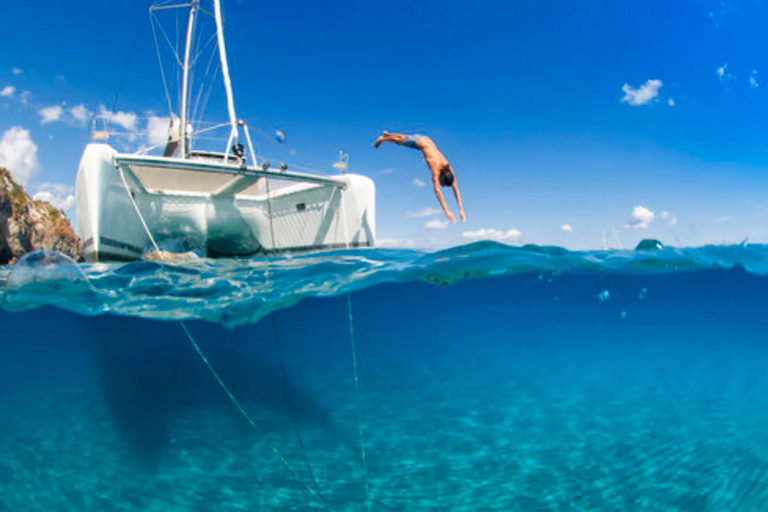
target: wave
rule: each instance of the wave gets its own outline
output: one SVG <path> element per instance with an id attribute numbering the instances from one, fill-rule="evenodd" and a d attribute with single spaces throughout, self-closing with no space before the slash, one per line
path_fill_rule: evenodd
<path id="1" fill-rule="evenodd" d="M 44 251 L 28 254 L 13 266 L 0 268 L 0 304 L 8 311 L 20 311 L 45 306 L 55 306 L 85 315 L 109 313 L 165 320 L 201 319 L 230 326 L 253 323 L 275 310 L 287 307 L 306 297 L 332 296 L 391 282 L 426 282 L 438 285 L 449 285 L 463 280 L 529 273 L 545 274 L 549 277 L 571 273 L 661 274 L 739 268 L 758 276 L 768 275 L 768 245 L 708 246 L 693 248 L 660 248 L 647 243 L 648 250 L 571 251 L 558 247 L 525 246 L 515 247 L 493 242 L 478 242 L 433 253 L 398 249 L 361 249 L 268 258 L 218 260 L 202 259 L 100 264 L 77 264 L 59 253 Z"/>

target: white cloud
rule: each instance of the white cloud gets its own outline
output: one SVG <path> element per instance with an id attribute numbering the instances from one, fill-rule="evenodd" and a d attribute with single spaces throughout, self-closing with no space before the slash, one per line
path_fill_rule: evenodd
<path id="1" fill-rule="evenodd" d="M 676 225 L 678 221 L 677 220 L 676 216 L 667 211 L 663 211 L 659 213 L 658 217 L 659 219 L 667 221 L 667 223 L 671 226 L 672 226 Z"/>
<path id="2" fill-rule="evenodd" d="M 23 70 L 22 69 L 17 67 L 13 67 L 11 70 L 12 74 L 14 75 L 18 75 L 23 74 Z"/>
<path id="3" fill-rule="evenodd" d="M 71 118 L 73 124 L 81 125 L 85 125 L 91 117 L 93 113 L 89 110 L 82 103 L 69 109 L 69 114 Z"/>
<path id="4" fill-rule="evenodd" d="M 14 179 L 25 187 L 29 180 L 40 168 L 37 158 L 37 146 L 31 138 L 29 131 L 18 126 L 14 126 L 5 132 L 0 140 L 0 164 L 8 169 L 13 173 Z"/>
<path id="5" fill-rule="evenodd" d="M 396 172 L 396 169 L 392 168 L 386 168 L 379 171 L 381 175 L 388 175 L 393 173 Z"/>
<path id="6" fill-rule="evenodd" d="M 734 80 L 737 78 L 735 76 L 727 71 L 727 64 L 724 64 L 715 71 L 717 75 L 719 80 L 724 82 Z"/>
<path id="7" fill-rule="evenodd" d="M 414 247 L 415 245 L 414 241 L 410 239 L 376 239 L 376 247 L 394 248 L 403 247 Z"/>
<path id="8" fill-rule="evenodd" d="M 41 117 L 40 125 L 44 125 L 53 122 L 60 121 L 63 115 L 64 111 L 62 106 L 58 105 L 53 105 L 55 106 L 45 107 L 38 110 L 38 113 Z"/>
<path id="9" fill-rule="evenodd" d="M 663 85 L 661 81 L 657 79 L 650 79 L 644 84 L 637 89 L 636 89 L 625 83 L 621 90 L 626 94 L 620 101 L 628 103 L 633 106 L 639 106 L 651 103 L 658 95 L 658 90 Z"/>
<path id="10" fill-rule="evenodd" d="M 480 230 L 464 232 L 463 237 L 473 240 L 486 240 L 503 241 L 507 240 L 512 241 L 517 240 L 522 234 L 522 232 L 514 228 L 506 231 L 501 231 L 494 229 L 481 228 Z"/>
<path id="11" fill-rule="evenodd" d="M 164 144 L 168 141 L 170 123 L 171 121 L 169 117 L 162 117 L 151 115 L 147 122 L 147 131 L 148 141 L 150 146 L 159 146 Z"/>
<path id="12" fill-rule="evenodd" d="M 15 87 L 8 85 L 1 90 L 0 91 L 0 97 L 13 97 L 15 91 Z"/>
<path id="13" fill-rule="evenodd" d="M 754 89 L 759 87 L 759 84 L 756 78 L 757 72 L 757 70 L 752 70 L 750 78 L 750 87 Z"/>
<path id="14" fill-rule="evenodd" d="M 655 217 L 655 213 L 644 206 L 639 205 L 634 207 L 630 220 L 625 227 L 630 227 L 640 229 L 647 229 Z"/>
<path id="15" fill-rule="evenodd" d="M 418 178 L 414 178 L 413 183 L 415 186 L 420 187 L 425 187 L 426 185 L 426 183 L 420 179 Z"/>
<path id="16" fill-rule="evenodd" d="M 423 218 L 433 216 L 442 213 L 442 210 L 434 208 L 426 208 L 422 210 L 417 212 L 406 212 L 403 217 L 404 220 L 412 219 L 417 218 Z"/>
<path id="17" fill-rule="evenodd" d="M 74 193 L 59 194 L 46 190 L 37 192 L 33 195 L 33 199 L 37 200 L 46 201 L 56 208 L 65 212 L 73 207 L 75 203 L 75 198 Z"/>
<path id="18" fill-rule="evenodd" d="M 74 193 L 75 187 L 71 185 L 65 184 L 46 182 L 42 182 L 37 188 L 38 191 L 48 191 L 60 195 Z"/>
<path id="19" fill-rule="evenodd" d="M 675 106 L 675 102 L 674 99 L 670 98 L 669 98 L 667 102 L 667 104 L 671 107 Z"/>
<path id="20" fill-rule="evenodd" d="M 30 97 L 31 99 L 32 94 L 29 90 L 23 90 L 19 95 L 19 100 L 23 105 L 27 105 L 29 102 Z"/>
<path id="21" fill-rule="evenodd" d="M 571 232 L 573 231 L 573 227 L 570 225 L 568 224 L 564 224 L 560 226 L 560 230 L 564 232 Z"/>
<path id="22" fill-rule="evenodd" d="M 448 221 L 443 221 L 436 219 L 429 221 L 425 223 L 424 227 L 428 229 L 436 230 L 440 230 L 448 228 Z"/>
<path id="23" fill-rule="evenodd" d="M 137 126 L 138 118 L 136 114 L 132 112 L 122 112 L 124 111 L 113 112 L 107 109 L 104 105 L 100 105 L 99 115 L 109 118 L 109 121 L 121 127 L 130 132 L 134 132 L 137 131 Z"/>
<path id="24" fill-rule="evenodd" d="M 716 12 L 712 11 L 708 13 L 708 17 L 712 20 L 714 24 L 716 29 L 719 28 L 719 20 L 725 15 L 727 10 L 725 1 L 720 1 L 720 9 Z"/>

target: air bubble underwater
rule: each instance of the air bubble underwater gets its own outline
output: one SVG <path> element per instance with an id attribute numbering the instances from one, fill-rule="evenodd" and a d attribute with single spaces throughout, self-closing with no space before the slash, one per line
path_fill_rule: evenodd
<path id="1" fill-rule="evenodd" d="M 88 278 L 79 265 L 67 256 L 55 251 L 43 250 L 29 253 L 20 258 L 11 268 L 5 283 L 1 303 L 4 308 L 10 311 L 21 311 L 35 308 L 43 304 L 58 306 L 69 310 L 73 304 L 78 304 L 78 310 L 98 311 L 105 302 L 116 295 L 115 291 L 100 291 L 93 287 Z"/>

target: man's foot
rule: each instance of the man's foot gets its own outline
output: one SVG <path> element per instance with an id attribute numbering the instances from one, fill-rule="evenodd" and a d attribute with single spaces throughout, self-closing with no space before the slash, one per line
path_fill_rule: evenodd
<path id="1" fill-rule="evenodd" d="M 389 135 L 390 134 L 386 131 L 383 131 L 383 135 L 381 136 L 375 141 L 374 146 L 376 148 L 378 148 L 381 143 L 385 141 L 385 140 Z"/>

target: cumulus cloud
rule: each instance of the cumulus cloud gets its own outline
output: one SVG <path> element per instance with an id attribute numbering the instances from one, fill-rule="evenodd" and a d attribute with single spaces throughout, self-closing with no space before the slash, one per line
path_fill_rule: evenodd
<path id="1" fill-rule="evenodd" d="M 17 98 L 20 103 L 24 105 L 27 105 L 31 96 L 31 92 L 27 90 L 22 91 L 17 94 L 17 89 L 13 86 L 7 85 L 0 90 L 0 97 L 11 98 Z"/>
<path id="2" fill-rule="evenodd" d="M 91 117 L 93 113 L 88 109 L 82 103 L 69 109 L 69 116 L 73 124 L 80 125 L 85 125 Z"/>
<path id="3" fill-rule="evenodd" d="M 413 183 L 415 186 L 420 187 L 425 187 L 426 185 L 426 183 L 420 179 L 418 178 L 414 178 Z"/>
<path id="4" fill-rule="evenodd" d="M 33 199 L 38 200 L 46 201 L 56 208 L 65 212 L 71 209 L 75 204 L 74 187 L 67 185 L 46 183 L 40 186 L 40 190 L 33 195 Z"/>
<path id="5" fill-rule="evenodd" d="M 727 71 L 727 64 L 723 64 L 721 67 L 717 68 L 716 73 L 720 81 L 725 82 L 735 80 L 736 78 L 734 75 Z"/>
<path id="6" fill-rule="evenodd" d="M 655 213 L 644 206 L 640 205 L 634 207 L 632 214 L 630 219 L 625 227 L 629 227 L 639 229 L 646 229 L 655 218 Z"/>
<path id="7" fill-rule="evenodd" d="M 117 112 L 113 112 L 107 109 L 104 105 L 100 105 L 99 115 L 109 118 L 109 121 L 121 127 L 130 132 L 134 132 L 137 131 L 138 117 L 136 113 L 119 111 Z"/>
<path id="8" fill-rule="evenodd" d="M 37 157 L 37 144 L 31 139 L 30 132 L 18 126 L 14 126 L 5 132 L 0 140 L 0 165 L 10 170 L 13 174 L 15 180 L 19 182 L 22 186 L 26 186 L 29 180 L 40 168 Z"/>
<path id="9" fill-rule="evenodd" d="M 13 67 L 10 72 L 14 75 L 18 75 L 23 74 L 23 70 L 22 69 L 17 67 Z"/>
<path id="10" fill-rule="evenodd" d="M 659 213 L 658 218 L 665 221 L 671 226 L 672 226 L 676 225 L 678 221 L 677 220 L 676 216 L 667 211 L 663 211 Z"/>
<path id="11" fill-rule="evenodd" d="M 667 104 L 671 107 L 675 106 L 675 102 L 674 99 L 670 98 L 669 98 L 667 102 Z"/>
<path id="12" fill-rule="evenodd" d="M 416 212 L 406 212 L 403 217 L 404 220 L 407 220 L 417 218 L 423 218 L 433 216 L 442 213 L 442 210 L 434 208 L 426 208 Z"/>
<path id="13" fill-rule="evenodd" d="M 468 239 L 475 240 L 511 241 L 519 239 L 523 232 L 513 228 L 506 231 L 502 231 L 494 229 L 482 228 L 476 231 L 468 231 L 463 233 L 463 237 Z"/>
<path id="14" fill-rule="evenodd" d="M 621 100 L 621 102 L 625 102 L 633 106 L 638 106 L 650 104 L 658 95 L 658 90 L 663 85 L 661 81 L 657 79 L 649 79 L 647 82 L 636 89 L 625 83 L 621 90 L 626 94 Z"/>
<path id="15" fill-rule="evenodd" d="M 448 221 L 443 221 L 436 219 L 435 220 L 431 220 L 425 223 L 424 227 L 428 229 L 436 230 L 440 230 L 448 228 Z"/>
<path id="16" fill-rule="evenodd" d="M 750 78 L 750 87 L 754 89 L 759 87 L 759 84 L 756 77 L 757 74 L 757 70 L 752 70 Z"/>
<path id="17" fill-rule="evenodd" d="M 53 106 L 45 107 L 38 110 L 38 113 L 41 117 L 40 125 L 44 125 L 52 122 L 61 121 L 64 111 L 63 107 L 59 105 L 55 105 Z"/>
<path id="18" fill-rule="evenodd" d="M 393 248 L 402 247 L 415 247 L 415 242 L 410 239 L 376 239 L 376 246 L 379 247 Z"/>
<path id="19" fill-rule="evenodd" d="M 564 224 L 560 226 L 560 230 L 564 232 L 571 232 L 573 231 L 573 227 L 570 225 L 568 224 Z"/>
<path id="20" fill-rule="evenodd" d="M 164 144 L 168 141 L 170 122 L 171 122 L 170 117 L 162 117 L 151 115 L 147 122 L 147 131 L 148 141 L 150 146 L 159 146 Z"/>
<path id="21" fill-rule="evenodd" d="M 715 26 L 715 28 L 719 28 L 719 21 L 726 13 L 726 5 L 725 1 L 721 1 L 719 10 L 715 11 L 710 11 L 707 16 L 711 19 Z"/>

